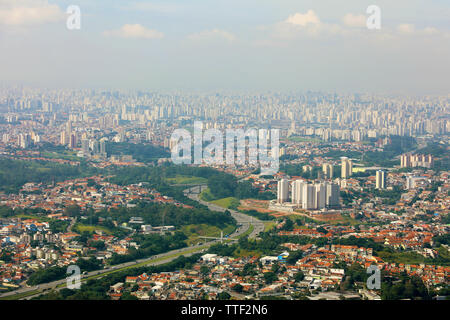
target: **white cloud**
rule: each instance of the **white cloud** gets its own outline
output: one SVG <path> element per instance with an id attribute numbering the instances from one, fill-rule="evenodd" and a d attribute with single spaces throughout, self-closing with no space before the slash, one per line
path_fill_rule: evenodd
<path id="1" fill-rule="evenodd" d="M 308 12 L 304 14 L 300 13 L 295 13 L 295 14 L 288 17 L 285 22 L 288 23 L 295 25 L 301 26 L 303 27 L 308 25 L 311 24 L 315 25 L 320 24 L 320 20 L 316 14 L 313 10 L 308 10 Z"/>
<path id="2" fill-rule="evenodd" d="M 433 27 L 426 27 L 423 31 L 424 34 L 427 35 L 434 35 L 439 34 L 439 30 Z"/>
<path id="3" fill-rule="evenodd" d="M 105 31 L 103 34 L 106 36 L 111 36 L 125 38 L 131 38 L 152 39 L 160 39 L 164 37 L 163 33 L 156 30 L 146 28 L 139 24 L 124 24 L 120 29 L 116 30 Z"/>
<path id="4" fill-rule="evenodd" d="M 269 46 L 285 46 L 298 40 L 312 38 L 327 40 L 338 37 L 344 37 L 361 40 L 380 41 L 391 41 L 402 37 L 417 36 L 440 36 L 445 37 L 445 32 L 432 27 L 428 27 L 423 29 L 418 29 L 412 24 L 405 23 L 392 27 L 383 27 L 382 30 L 370 31 L 366 27 L 367 17 L 362 14 L 357 15 L 349 13 L 342 17 L 341 23 L 330 23 L 326 21 L 321 21 L 316 13 L 311 9 L 304 13 L 299 12 L 288 16 L 288 18 L 277 23 L 259 28 L 259 30 L 265 33 L 264 38 L 256 40 L 254 43 L 258 45 Z"/>
<path id="5" fill-rule="evenodd" d="M 193 34 L 188 35 L 187 38 L 190 40 L 200 41 L 203 40 L 218 39 L 225 40 L 229 42 L 232 42 L 236 40 L 236 38 L 233 34 L 226 31 L 221 30 L 217 29 L 212 29 L 214 30 L 208 30 Z"/>
<path id="6" fill-rule="evenodd" d="M 415 32 L 415 28 L 413 24 L 401 24 L 397 26 L 397 31 L 402 34 L 413 34 Z"/>
<path id="7" fill-rule="evenodd" d="M 65 13 L 60 9 L 58 5 L 48 3 L 48 1 L 42 0 L 2 0 L 0 3 L 0 24 L 8 26 L 28 26 L 41 24 L 60 21 L 65 18 Z"/>
<path id="8" fill-rule="evenodd" d="M 331 24 L 322 22 L 316 13 L 311 9 L 304 13 L 298 12 L 290 16 L 285 20 L 276 24 L 268 29 L 272 29 L 271 36 L 275 38 L 287 39 L 291 40 L 300 36 L 314 37 L 323 36 L 328 36 L 345 35 L 350 32 L 338 24 Z"/>
<path id="9" fill-rule="evenodd" d="M 342 21 L 345 26 L 352 27 L 366 27 L 366 25 L 367 17 L 364 15 L 353 15 L 352 13 L 348 13 L 343 17 Z"/>
<path id="10" fill-rule="evenodd" d="M 445 37 L 445 32 L 441 32 L 441 31 L 434 27 L 426 27 L 423 29 L 416 29 L 414 25 L 412 24 L 401 24 L 397 26 L 397 32 L 402 35 L 426 36 L 433 36 L 440 35 Z"/>

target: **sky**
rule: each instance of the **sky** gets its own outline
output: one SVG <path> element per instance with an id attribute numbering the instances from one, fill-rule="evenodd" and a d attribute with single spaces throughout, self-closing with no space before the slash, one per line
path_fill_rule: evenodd
<path id="1" fill-rule="evenodd" d="M 0 84 L 56 88 L 103 88 L 149 90 L 206 90 L 318 91 L 352 93 L 357 92 L 419 95 L 434 94 L 450 94 L 450 1 L 446 0 L 265 0 L 183 0 L 179 1 L 89 0 L 54 1 L 40 0 L 0 0 Z M 80 7 L 81 26 L 79 30 L 68 30 L 66 22 L 70 15 L 65 12 L 71 4 Z M 369 30 L 366 25 L 369 5 L 380 7 L 381 29 Z"/>

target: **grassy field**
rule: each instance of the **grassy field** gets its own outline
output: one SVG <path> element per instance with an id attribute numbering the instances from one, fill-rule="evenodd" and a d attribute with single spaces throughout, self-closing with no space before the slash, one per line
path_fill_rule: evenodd
<path id="1" fill-rule="evenodd" d="M 389 262 L 408 264 L 417 264 L 424 263 L 425 261 L 425 257 L 417 253 L 413 252 L 398 252 L 392 253 L 384 251 L 379 251 L 378 254 L 384 261 Z"/>
<path id="2" fill-rule="evenodd" d="M 203 184 L 207 183 L 207 179 L 202 177 L 190 176 L 181 175 L 177 175 L 174 177 L 165 179 L 171 184 L 181 184 L 186 185 L 193 184 L 191 185 Z"/>
<path id="3" fill-rule="evenodd" d="M 22 219 L 34 219 L 39 221 L 40 222 L 48 222 L 52 220 L 52 219 L 49 218 L 44 216 L 28 215 L 24 214 L 20 214 L 20 215 L 15 216 Z"/>
<path id="4" fill-rule="evenodd" d="M 329 224 L 336 224 L 340 223 L 341 224 L 354 226 L 355 225 L 361 224 L 361 222 L 348 216 L 343 216 L 342 219 L 337 220 L 329 222 Z"/>
<path id="5" fill-rule="evenodd" d="M 213 203 L 214 204 L 220 206 L 224 208 L 231 208 L 236 209 L 240 204 L 240 200 L 234 197 L 230 197 L 219 199 L 214 200 L 214 196 L 210 193 L 209 187 L 201 192 L 200 196 L 199 196 L 201 200 Z"/>
<path id="6" fill-rule="evenodd" d="M 408 251 L 404 252 L 396 252 L 378 251 L 377 255 L 381 257 L 384 261 L 389 262 L 408 264 L 419 264 L 423 263 L 426 264 L 430 264 L 444 266 L 450 266 L 450 252 L 442 246 L 438 248 L 439 259 L 435 259 L 427 258 L 415 252 Z"/>
<path id="7" fill-rule="evenodd" d="M 86 231 L 91 232 L 95 232 L 95 230 L 100 230 L 108 234 L 111 234 L 111 232 L 108 228 L 100 226 L 86 225 L 84 224 L 78 223 L 74 226 L 73 230 L 78 233 L 81 233 Z"/>
<path id="8" fill-rule="evenodd" d="M 253 256 L 260 257 L 262 256 L 262 253 L 258 251 L 254 251 L 246 250 L 239 248 L 234 252 L 233 256 L 238 257 L 249 257 Z"/>
<path id="9" fill-rule="evenodd" d="M 264 231 L 262 232 L 267 232 L 274 228 L 276 224 L 276 223 L 272 221 L 267 221 L 269 222 L 264 222 Z"/>
<path id="10" fill-rule="evenodd" d="M 72 161 L 80 161 L 84 159 L 77 157 L 75 152 L 67 151 L 65 151 L 60 153 L 54 152 L 43 152 L 41 153 L 42 157 L 53 159 L 62 159 Z"/>
<path id="11" fill-rule="evenodd" d="M 199 198 L 204 201 L 211 201 L 215 198 L 214 197 L 210 192 L 209 188 L 208 188 L 204 190 L 200 193 L 200 194 Z"/>
<path id="12" fill-rule="evenodd" d="M 240 203 L 238 199 L 234 197 L 227 197 L 229 198 L 224 198 L 212 201 L 210 202 L 214 204 L 215 204 L 224 208 L 236 208 Z"/>
<path id="13" fill-rule="evenodd" d="M 231 233 L 235 230 L 235 226 L 231 225 L 227 225 L 226 227 L 222 229 L 218 227 L 205 224 L 200 224 L 198 225 L 190 225 L 184 226 L 181 230 L 188 238 L 186 241 L 188 245 L 194 244 L 200 242 L 205 241 L 205 239 L 200 238 L 201 236 L 208 237 L 220 237 L 222 230 L 224 236 L 225 236 Z"/>
<path id="14" fill-rule="evenodd" d="M 292 136 L 287 139 L 293 142 L 321 142 L 321 139 L 319 138 L 299 137 L 301 136 Z"/>

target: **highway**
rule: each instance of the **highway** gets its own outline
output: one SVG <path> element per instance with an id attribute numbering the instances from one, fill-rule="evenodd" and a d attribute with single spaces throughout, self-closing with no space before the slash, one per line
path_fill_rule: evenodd
<path id="1" fill-rule="evenodd" d="M 199 186 L 194 186 L 188 189 L 184 190 L 185 195 L 194 200 L 208 207 L 210 210 L 223 212 L 228 210 L 231 214 L 237 221 L 238 225 L 243 225 L 239 229 L 234 232 L 230 237 L 238 237 L 242 234 L 246 232 L 251 224 L 254 227 L 252 231 L 249 235 L 249 238 L 256 238 L 258 234 L 264 231 L 264 223 L 256 218 L 253 217 L 234 210 L 224 208 L 214 204 L 201 200 L 199 197 L 200 192 L 202 187 L 206 187 L 206 185 L 197 185 Z"/>
<path id="2" fill-rule="evenodd" d="M 112 272 L 120 271 L 125 268 L 137 265 L 142 266 L 153 266 L 167 263 L 182 255 L 189 256 L 207 249 L 213 244 L 221 242 L 218 239 L 205 244 L 192 246 L 174 250 L 164 253 L 152 256 L 152 257 L 124 263 L 112 266 L 108 266 L 107 268 L 93 271 L 81 276 L 82 277 L 81 281 L 86 281 L 90 277 Z M 27 299 L 36 296 L 49 289 L 61 289 L 65 287 L 66 279 L 54 281 L 49 283 L 41 284 L 37 286 L 24 287 L 10 292 L 5 293 L 0 295 L 0 299 L 10 296 L 39 290 L 39 293 L 25 298 Z M 62 284 L 64 285 L 57 288 L 57 286 Z"/>
<path id="3" fill-rule="evenodd" d="M 220 242 L 220 240 L 207 241 L 208 242 L 170 251 L 147 258 L 120 264 L 113 266 L 108 266 L 107 268 L 90 272 L 82 276 L 82 281 L 86 281 L 91 277 L 107 273 L 116 272 L 134 266 L 153 266 L 167 263 L 182 255 L 189 256 L 207 249 L 212 245 Z M 264 230 L 264 224 L 260 220 L 236 211 L 228 209 L 203 201 L 199 199 L 199 194 L 195 193 L 201 190 L 201 185 L 185 190 L 185 194 L 192 199 L 208 207 L 210 210 L 223 212 L 227 209 L 237 221 L 238 227 L 228 238 L 237 238 L 244 234 L 253 224 L 253 229 L 248 238 L 255 238 L 258 234 Z M 22 299 L 28 299 L 41 294 L 45 291 L 53 289 L 59 290 L 65 287 L 66 279 L 62 279 L 48 283 L 38 285 L 38 286 L 23 287 L 16 290 L 0 294 L 0 299 L 19 294 L 24 294 L 38 290 L 39 292 Z M 72 227 L 76 220 L 74 219 L 71 224 Z"/>

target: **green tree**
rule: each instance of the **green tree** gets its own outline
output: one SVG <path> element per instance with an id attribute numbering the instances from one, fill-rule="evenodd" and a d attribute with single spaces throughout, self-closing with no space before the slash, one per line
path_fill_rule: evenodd
<path id="1" fill-rule="evenodd" d="M 124 292 L 121 297 L 120 299 L 123 300 L 139 300 L 136 296 L 132 295 L 128 292 Z"/>
<path id="2" fill-rule="evenodd" d="M 241 284 L 237 284 L 233 286 L 233 291 L 240 293 L 244 292 L 243 291 L 243 286 Z"/>
<path id="3" fill-rule="evenodd" d="M 224 291 L 217 294 L 217 299 L 220 300 L 228 300 L 232 297 L 231 296 L 228 292 Z"/>
<path id="4" fill-rule="evenodd" d="M 200 268 L 200 274 L 201 272 L 202 276 L 205 276 L 209 274 L 210 270 L 208 266 L 204 265 L 203 264 Z"/>
<path id="5" fill-rule="evenodd" d="M 291 252 L 290 252 L 288 257 L 286 259 L 286 263 L 289 265 L 294 265 L 298 260 L 302 258 L 303 254 L 304 253 L 300 250 L 295 251 Z"/>
<path id="6" fill-rule="evenodd" d="M 76 217 L 81 215 L 81 209 L 78 205 L 74 204 L 76 205 L 71 205 L 66 207 L 64 210 L 65 215 L 73 217 Z"/>
<path id="7" fill-rule="evenodd" d="M 266 284 L 270 284 L 278 280 L 278 279 L 275 273 L 273 272 L 267 272 L 265 273 L 264 274 L 264 279 Z"/>
<path id="8" fill-rule="evenodd" d="M 291 219 L 287 218 L 285 221 L 284 225 L 281 228 L 281 230 L 286 231 L 292 231 L 294 227 L 294 224 Z"/>
<path id="9" fill-rule="evenodd" d="M 294 277 L 295 281 L 298 282 L 302 281 L 303 280 L 305 276 L 303 272 L 301 271 L 300 271 L 296 273 Z"/>

